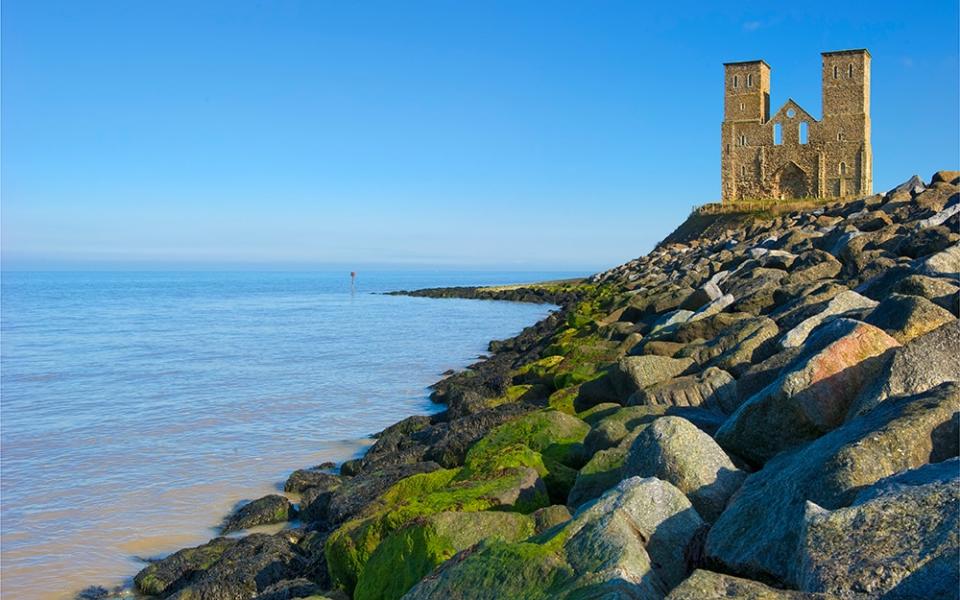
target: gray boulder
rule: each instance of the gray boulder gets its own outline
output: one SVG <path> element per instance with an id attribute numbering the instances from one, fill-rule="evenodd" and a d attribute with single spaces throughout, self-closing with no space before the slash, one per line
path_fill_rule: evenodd
<path id="1" fill-rule="evenodd" d="M 697 374 L 677 377 L 639 390 L 628 398 L 626 405 L 668 406 L 700 406 L 722 410 L 728 413 L 736 409 L 738 403 L 737 382 L 729 373 L 715 367 L 710 367 Z"/>
<path id="2" fill-rule="evenodd" d="M 801 536 L 797 580 L 802 590 L 837 593 L 860 591 L 886 598 L 915 599 L 955 597 L 960 587 L 960 530 L 960 471 L 954 463 L 952 477 L 945 481 L 934 476 L 925 484 L 900 486 L 848 507 L 830 511 L 808 501 Z M 924 473 L 912 475 L 914 479 L 924 477 Z"/>
<path id="3" fill-rule="evenodd" d="M 842 291 L 825 303 L 820 311 L 802 321 L 786 333 L 781 340 L 781 347 L 788 348 L 801 346 L 812 331 L 830 317 L 839 315 L 857 310 L 876 307 L 878 302 L 863 296 L 853 291 Z"/>
<path id="4" fill-rule="evenodd" d="M 755 579 L 778 581 L 791 586 L 798 586 L 797 557 L 806 500 L 830 510 L 848 506 L 862 489 L 892 474 L 957 455 L 957 432 L 956 414 L 960 406 L 960 385 L 947 383 L 922 394 L 888 399 L 872 411 L 849 422 L 800 449 L 779 455 L 768 462 L 762 470 L 749 476 L 708 534 L 705 547 L 706 557 L 730 572 Z"/>
<path id="5" fill-rule="evenodd" d="M 852 403 L 848 412 L 847 421 L 873 409 L 889 397 L 922 392 L 947 381 L 960 381 L 960 322 L 953 320 L 895 350 L 884 358 L 881 366 L 877 373 L 861 391 Z"/>
<path id="6" fill-rule="evenodd" d="M 772 588 L 759 582 L 705 570 L 698 569 L 667 595 L 666 600 L 841 600 L 836 596 L 818 593 L 810 593 Z"/>
<path id="7" fill-rule="evenodd" d="M 715 366 L 736 375 L 740 374 L 754 362 L 766 358 L 763 353 L 767 342 L 776 336 L 779 330 L 775 322 L 765 317 L 756 317 L 737 321 L 725 329 L 717 336 L 709 340 L 690 344 L 679 352 L 676 356 L 693 358 L 697 363 L 705 367 Z"/>
<path id="8" fill-rule="evenodd" d="M 948 277 L 956 279 L 960 276 L 960 246 L 954 244 L 954 246 L 926 258 L 917 267 L 918 273 L 931 276 Z"/>
<path id="9" fill-rule="evenodd" d="M 919 296 L 893 294 L 884 300 L 866 317 L 865 321 L 883 329 L 900 343 L 906 343 L 947 323 L 956 321 L 956 317 L 946 310 Z"/>
<path id="10" fill-rule="evenodd" d="M 716 438 L 722 447 L 759 465 L 778 453 L 816 438 L 842 423 L 851 403 L 862 388 L 881 367 L 880 361 L 875 359 L 891 348 L 900 346 L 895 340 L 876 327 L 848 319 L 836 319 L 811 334 L 807 348 L 784 369 L 778 379 L 747 400 L 734 412 L 717 433 Z"/>
<path id="11" fill-rule="evenodd" d="M 695 362 L 689 358 L 674 358 L 650 355 L 622 357 L 608 372 L 605 376 L 586 382 L 581 386 L 578 400 L 581 407 L 587 407 L 602 402 L 615 402 L 622 403 L 635 391 L 679 375 L 692 366 Z"/>
<path id="12" fill-rule="evenodd" d="M 745 474 L 737 468 L 711 437 L 685 419 L 678 417 L 662 417 L 640 430 L 633 442 L 623 467 L 623 475 L 628 476 L 656 477 L 671 483 L 685 493 L 704 520 L 712 522 L 720 515 L 730 498 L 743 482 Z"/>

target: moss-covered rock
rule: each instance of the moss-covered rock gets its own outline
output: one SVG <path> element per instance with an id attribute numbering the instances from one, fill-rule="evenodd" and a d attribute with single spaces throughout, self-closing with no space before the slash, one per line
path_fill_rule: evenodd
<path id="1" fill-rule="evenodd" d="M 542 477 L 552 498 L 561 502 L 565 499 L 576 478 L 576 468 L 583 464 L 582 442 L 590 427 L 578 418 L 559 411 L 548 409 L 529 414 L 495 428 L 469 450 L 465 459 L 463 473 L 464 477 L 488 476 L 503 469 L 521 466 L 534 468 Z"/>
<path id="2" fill-rule="evenodd" d="M 354 595 L 354 600 L 393 600 L 399 598 L 435 568 L 458 552 L 486 539 L 493 538 L 512 541 L 525 539 L 534 533 L 534 520 L 528 516 L 516 513 L 484 511 L 471 513 L 457 512 L 444 512 L 417 520 L 390 535 L 379 545 L 363 568 Z"/>
<path id="3" fill-rule="evenodd" d="M 463 477 L 462 469 L 450 469 L 412 476 L 395 484 L 367 507 L 359 517 L 347 522 L 331 534 L 325 548 L 329 571 L 334 584 L 352 591 L 368 559 L 386 536 L 416 519 L 447 511 L 471 512 L 494 509 L 528 512 L 549 504 L 545 487 L 536 470 L 528 467 L 502 469 L 482 477 L 479 472 L 470 472 L 470 480 Z"/>
<path id="4" fill-rule="evenodd" d="M 220 559 L 224 552 L 236 543 L 236 539 L 226 538 L 216 538 L 200 546 L 183 549 L 142 569 L 134 578 L 135 586 L 143 593 L 156 596 L 167 596 L 189 583 L 189 578 L 193 573 L 206 570 Z"/>

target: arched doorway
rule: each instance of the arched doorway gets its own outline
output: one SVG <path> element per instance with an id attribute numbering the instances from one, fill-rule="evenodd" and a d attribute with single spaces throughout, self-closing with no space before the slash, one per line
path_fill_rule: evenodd
<path id="1" fill-rule="evenodd" d="M 777 180 L 777 186 L 780 199 L 791 198 L 802 198 L 810 196 L 807 181 L 807 177 L 803 170 L 794 162 L 790 162 L 780 170 Z"/>

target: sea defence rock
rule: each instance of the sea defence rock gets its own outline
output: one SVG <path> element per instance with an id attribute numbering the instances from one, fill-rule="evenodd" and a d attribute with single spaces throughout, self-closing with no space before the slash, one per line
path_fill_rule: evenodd
<path id="1" fill-rule="evenodd" d="M 960 467 L 954 459 L 949 467 L 951 474 L 945 478 L 935 469 L 919 469 L 903 474 L 909 485 L 880 483 L 881 490 L 866 499 L 859 499 L 849 507 L 828 511 L 809 501 L 806 506 L 800 545 L 797 581 L 802 590 L 841 593 L 860 591 L 889 598 L 948 598 L 956 595 L 960 586 L 957 566 L 960 559 L 960 535 L 957 525 L 960 520 Z"/>
<path id="2" fill-rule="evenodd" d="M 778 581 L 795 588 L 799 585 L 798 552 L 806 502 L 810 501 L 830 511 L 850 505 L 861 490 L 892 474 L 949 458 L 958 454 L 958 431 L 957 414 L 960 409 L 960 384 L 946 383 L 921 394 L 888 399 L 866 414 L 856 418 L 802 448 L 776 456 L 758 472 L 750 475 L 707 535 L 705 551 L 708 562 L 722 566 L 725 571 L 764 581 Z"/>
<path id="3" fill-rule="evenodd" d="M 408 477 L 398 482 L 366 506 L 358 517 L 346 522 L 330 535 L 325 548 L 325 554 L 333 584 L 349 591 L 353 590 L 370 557 L 386 536 L 417 519 L 447 511 L 473 512 L 491 509 L 528 513 L 549 504 L 546 488 L 536 468 L 522 464 L 528 459 L 535 461 L 536 457 L 529 450 L 525 453 L 512 453 L 504 457 L 506 464 L 485 476 L 461 469 L 440 470 Z"/>
<path id="4" fill-rule="evenodd" d="M 695 363 L 692 359 L 678 359 L 660 356 L 645 355 L 641 356 L 627 356 L 620 359 L 605 376 L 585 383 L 580 387 L 579 406 L 586 408 L 602 402 L 611 402 L 624 403 L 631 394 L 639 389 L 667 380 L 682 373 Z"/>
<path id="5" fill-rule="evenodd" d="M 875 376 L 861 391 L 848 410 L 848 420 L 870 411 L 889 397 L 925 391 L 944 382 L 953 381 L 960 382 L 960 334 L 960 321 L 953 321 L 911 341 L 884 357 L 882 365 Z"/>
<path id="6" fill-rule="evenodd" d="M 694 507 L 705 521 L 712 522 L 722 513 L 729 499 L 742 483 L 746 474 L 739 470 L 712 438 L 685 419 L 667 416 L 657 420 L 642 429 L 635 438 L 626 457 L 622 472 L 624 476 L 656 477 L 673 484 L 689 498 Z"/>
<path id="7" fill-rule="evenodd" d="M 778 379 L 743 403 L 719 430 L 716 437 L 721 446 L 757 464 L 761 464 L 780 452 L 816 438 L 842 423 L 851 402 L 881 366 L 879 360 L 870 360 L 899 345 L 895 340 L 876 327 L 848 319 L 839 319 L 826 325 L 811 336 L 808 348 L 785 368 Z"/>
<path id="8" fill-rule="evenodd" d="M 296 516 L 296 511 L 291 504 L 288 498 L 276 494 L 272 494 L 247 503 L 239 508 L 225 520 L 221 532 L 228 533 L 261 525 L 284 522 Z"/>
<path id="9" fill-rule="evenodd" d="M 470 513 L 458 512 L 443 512 L 420 519 L 393 533 L 380 544 L 370 557 L 360 575 L 353 598 L 357 600 L 395 600 L 401 597 L 433 569 L 458 552 L 489 538 L 511 541 L 523 540 L 534 534 L 534 522 L 531 517 L 516 513 L 483 511 Z"/>
<path id="10" fill-rule="evenodd" d="M 762 583 L 706 570 L 698 569 L 667 595 L 666 600 L 729 600 L 733 599 L 744 600 L 842 600 L 838 596 L 819 593 L 809 593 L 772 588 Z"/>
<path id="11" fill-rule="evenodd" d="M 739 320 L 723 330 L 720 334 L 706 341 L 691 343 L 677 354 L 677 358 L 691 358 L 704 367 L 717 367 L 736 375 L 740 374 L 754 362 L 766 357 L 763 351 L 764 344 L 776 336 L 778 332 L 777 324 L 766 316 Z"/>
<path id="12" fill-rule="evenodd" d="M 850 290 L 846 290 L 839 293 L 826 303 L 821 311 L 807 318 L 785 334 L 781 341 L 781 346 L 785 348 L 798 347 L 802 345 L 812 331 L 830 317 L 856 310 L 876 307 L 879 303 Z"/>
<path id="13" fill-rule="evenodd" d="M 687 573 L 684 552 L 704 524 L 684 495 L 670 484 L 654 478 L 643 479 L 635 477 L 624 481 L 597 501 L 582 508 L 569 523 L 546 538 L 517 543 L 489 542 L 455 557 L 413 588 L 404 598 L 408 600 L 444 599 L 499 600 L 505 598 L 550 598 L 563 599 L 613 597 L 651 600 L 664 597 L 668 589 L 683 580 Z"/>
<path id="14" fill-rule="evenodd" d="M 219 538 L 201 546 L 180 551 L 143 569 L 135 578 L 135 586 L 144 593 L 183 600 L 198 598 L 213 600 L 232 600 L 236 598 L 252 598 L 278 582 L 296 577 L 305 567 L 305 561 L 285 535 L 253 534 L 238 540 Z"/>
<path id="15" fill-rule="evenodd" d="M 867 317 L 865 321 L 883 329 L 900 343 L 906 343 L 915 338 L 931 331 L 944 324 L 957 320 L 956 316 L 925 298 L 909 295 L 892 294 L 875 308 Z"/>
<path id="16" fill-rule="evenodd" d="M 710 367 L 698 374 L 678 377 L 650 386 L 633 393 L 627 400 L 626 405 L 703 407 L 716 409 L 731 413 L 738 405 L 736 380 L 728 373 L 715 367 Z"/>

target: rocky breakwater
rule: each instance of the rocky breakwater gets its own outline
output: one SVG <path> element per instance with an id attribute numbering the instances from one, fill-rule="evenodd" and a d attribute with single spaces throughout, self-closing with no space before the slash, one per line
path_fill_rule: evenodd
<path id="1" fill-rule="evenodd" d="M 513 339 L 492 344 L 493 357 L 437 383 L 433 398 L 448 407 L 436 416 L 413 416 L 381 432 L 367 454 L 334 470 L 306 469 L 293 473 L 285 488 L 300 497 L 296 507 L 278 496 L 258 500 L 227 519 L 228 529 L 296 517 L 298 522 L 278 534 L 216 539 L 150 564 L 135 579 L 144 594 L 181 600 L 325 598 L 388 599 L 483 599 L 956 598 L 960 584 L 960 451 L 960 323 L 957 319 L 960 269 L 958 173 L 941 171 L 927 184 L 915 178 L 887 193 L 807 211 L 781 214 L 695 216 L 648 255 L 583 281 L 513 291 L 565 307 Z"/>

